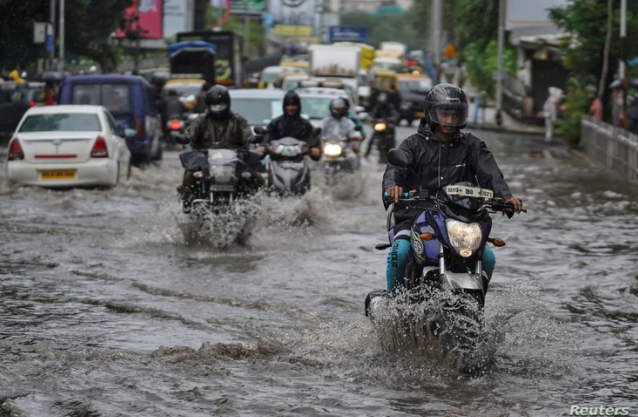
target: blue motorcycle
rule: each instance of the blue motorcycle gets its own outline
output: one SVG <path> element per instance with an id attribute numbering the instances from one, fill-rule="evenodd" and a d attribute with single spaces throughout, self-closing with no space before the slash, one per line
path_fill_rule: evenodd
<path id="1" fill-rule="evenodd" d="M 385 290 L 372 292 L 366 297 L 365 312 L 375 324 L 387 323 L 388 317 L 396 327 L 398 317 L 399 331 L 394 331 L 391 342 L 394 349 L 402 349 L 397 338 L 405 338 L 419 349 L 436 341 L 443 350 L 443 354 L 452 354 L 461 371 L 470 371 L 478 365 L 473 359 L 475 349 L 482 341 L 484 333 L 484 305 L 489 279 L 483 268 L 483 258 L 488 241 L 497 247 L 506 245 L 503 240 L 490 237 L 492 226 L 491 213 L 501 212 L 511 218 L 514 213 L 511 205 L 494 198 L 493 192 L 468 182 L 444 186 L 433 196 L 427 191 L 409 191 L 398 200 L 405 202 L 412 209 L 424 209 L 410 229 L 411 257 L 406 267 L 404 282 L 392 297 Z M 388 153 L 388 160 L 390 164 L 406 169 L 411 165 L 408 154 L 396 148 Z M 390 248 L 395 241 L 393 216 L 394 204 L 389 204 L 387 226 L 390 243 L 377 244 L 376 249 L 383 250 Z"/>

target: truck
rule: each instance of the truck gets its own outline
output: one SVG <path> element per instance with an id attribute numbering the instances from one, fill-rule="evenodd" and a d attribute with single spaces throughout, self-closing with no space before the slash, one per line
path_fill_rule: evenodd
<path id="1" fill-rule="evenodd" d="M 216 46 L 210 43 L 199 41 L 184 41 L 169 46 L 168 50 L 170 66 L 170 71 L 172 76 L 180 74 L 196 74 L 201 76 L 205 81 L 211 85 L 216 84 Z"/>
<path id="2" fill-rule="evenodd" d="M 359 101 L 358 93 L 361 49 L 356 46 L 318 45 L 309 45 L 310 61 L 310 75 L 313 77 L 328 77 L 340 79 L 343 83 L 352 87 L 354 103 L 358 105 Z"/>
<path id="3" fill-rule="evenodd" d="M 404 44 L 399 42 L 393 42 L 387 41 L 389 42 L 381 42 L 379 48 L 382 51 L 393 51 L 398 52 L 398 58 L 400 59 L 404 59 L 407 51 L 407 45 Z"/>
<path id="4" fill-rule="evenodd" d="M 243 83 L 244 78 L 243 61 L 244 61 L 242 37 L 233 31 L 218 31 L 208 30 L 204 31 L 180 32 L 176 34 L 177 42 L 190 41 L 204 41 L 216 45 L 217 58 L 216 63 L 216 83 L 231 88 L 241 88 Z"/>

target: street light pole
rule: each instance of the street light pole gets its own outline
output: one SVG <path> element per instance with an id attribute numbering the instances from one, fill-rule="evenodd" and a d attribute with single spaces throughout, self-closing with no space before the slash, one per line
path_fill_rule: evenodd
<path id="1" fill-rule="evenodd" d="M 60 62 L 58 64 L 59 69 L 62 70 L 64 67 L 65 61 L 64 52 L 65 46 L 64 44 L 65 40 L 64 36 L 65 28 L 65 12 L 64 8 L 65 4 L 65 0 L 60 0 L 60 6 L 59 29 L 59 38 L 60 42 L 59 47 L 59 58 Z"/>
<path id="2" fill-rule="evenodd" d="M 625 63 L 626 55 L 626 12 L 627 4 L 626 0 L 621 0 L 621 14 L 620 37 L 621 52 L 620 63 L 620 74 L 623 83 L 622 112 L 622 127 L 626 129 L 628 127 L 627 112 L 627 91 L 628 87 L 627 70 Z"/>
<path id="3" fill-rule="evenodd" d="M 51 0 L 50 5 L 50 18 L 51 42 L 51 49 L 49 53 L 49 69 L 52 70 L 54 66 L 55 56 L 55 14 L 56 0 Z"/>
<path id="4" fill-rule="evenodd" d="M 496 96 L 497 101 L 496 105 L 497 109 L 497 118 L 502 115 L 502 89 L 503 67 L 504 34 L 504 0 L 499 0 L 498 45 L 498 53 L 497 76 L 497 87 Z"/>

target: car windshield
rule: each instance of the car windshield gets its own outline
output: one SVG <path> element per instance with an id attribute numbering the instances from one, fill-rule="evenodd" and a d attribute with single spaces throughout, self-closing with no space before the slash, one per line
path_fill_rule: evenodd
<path id="1" fill-rule="evenodd" d="M 171 83 L 169 84 L 165 84 L 163 88 L 163 95 L 167 96 L 170 89 L 176 90 L 180 96 L 184 96 L 186 97 L 192 95 L 197 95 L 202 89 L 202 83 Z"/>
<path id="2" fill-rule="evenodd" d="M 101 125 L 97 115 L 89 113 L 58 113 L 56 114 L 40 114 L 28 116 L 19 130 L 21 132 L 36 132 L 59 131 L 73 132 L 78 131 L 101 131 Z"/>
<path id="3" fill-rule="evenodd" d="M 100 105 L 104 106 L 112 113 L 125 113 L 130 112 L 131 108 L 129 89 L 128 84 L 76 84 L 73 89 L 73 94 L 72 103 L 83 105 Z"/>
<path id="4" fill-rule="evenodd" d="M 308 115 L 310 119 L 323 119 L 330 116 L 330 111 L 329 107 L 330 103 L 335 97 L 307 97 L 301 96 L 302 113 Z"/>
<path id="5" fill-rule="evenodd" d="M 409 81 L 400 81 L 400 86 L 401 90 L 410 91 L 420 91 L 425 92 L 429 91 L 432 87 L 432 83 L 428 80 L 411 80 Z"/>
<path id="6" fill-rule="evenodd" d="M 267 124 L 273 119 L 283 114 L 282 99 L 270 98 L 232 98 L 232 111 L 245 117 L 250 125 L 260 125 Z"/>

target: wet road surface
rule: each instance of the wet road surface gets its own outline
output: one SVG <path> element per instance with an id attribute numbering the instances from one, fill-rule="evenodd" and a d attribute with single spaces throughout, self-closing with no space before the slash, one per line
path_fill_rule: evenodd
<path id="1" fill-rule="evenodd" d="M 593 167 L 558 146 L 548 147 L 536 138 L 477 131 L 494 153 L 514 194 L 523 198 L 529 211 L 510 220 L 497 215 L 492 235 L 506 240 L 507 246 L 495 249 L 498 265 L 485 303 L 494 362 L 480 378 L 463 378 L 438 358 L 384 352 L 362 310 L 366 293 L 385 286 L 385 252 L 374 251 L 374 245 L 385 240 L 385 213 L 378 197 L 383 169 L 372 160 L 363 166 L 361 176 L 328 192 L 320 182 L 304 199 L 282 201 L 265 198 L 255 205 L 250 224 L 224 223 L 218 234 L 228 237 L 245 225 L 252 233 L 245 243 L 224 248 L 194 232 L 180 211 L 175 189 L 182 175 L 176 153 L 166 153 L 161 165 L 134 171 L 132 179 L 112 190 L 55 191 L 14 186 L 0 180 L 0 416 L 569 416 L 570 406 L 629 407 L 629 415 L 638 415 L 638 238 L 638 188 Z M 400 127 L 402 137 L 410 131 Z"/>

